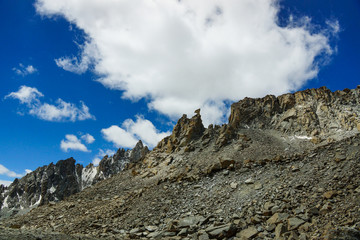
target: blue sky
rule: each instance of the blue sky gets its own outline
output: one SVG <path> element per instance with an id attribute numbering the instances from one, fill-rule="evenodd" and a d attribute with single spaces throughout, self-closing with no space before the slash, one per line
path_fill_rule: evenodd
<path id="1" fill-rule="evenodd" d="M 161 1 L 102 1 L 40 0 L 36 1 L 0 0 L 0 51 L 0 84 L 1 133 L 0 142 L 0 183 L 22 176 L 26 171 L 73 156 L 80 164 L 96 163 L 106 153 L 111 154 L 119 147 L 131 148 L 137 140 L 141 139 L 151 147 L 170 132 L 178 117 L 185 113 L 191 116 L 194 110 L 201 107 L 205 124 L 226 122 L 229 104 L 246 96 L 259 97 L 269 94 L 278 94 L 308 88 L 326 86 L 332 90 L 356 87 L 359 83 L 360 29 L 360 2 L 356 0 L 339 1 L 335 0 L 285 0 L 278 2 L 259 0 L 209 1 L 206 5 L 199 1 L 169 1 L 165 4 Z"/>

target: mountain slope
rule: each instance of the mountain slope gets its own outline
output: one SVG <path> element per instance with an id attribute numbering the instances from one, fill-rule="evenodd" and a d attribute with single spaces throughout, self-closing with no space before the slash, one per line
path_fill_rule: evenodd
<path id="1" fill-rule="evenodd" d="M 359 118 L 360 110 L 359 99 L 360 87 L 356 89 L 332 92 L 325 88 L 307 90 L 277 97 L 272 96 L 256 99 L 246 98 L 232 105 L 228 125 L 203 127 L 199 110 L 190 120 L 185 114 L 178 122 L 171 135 L 160 142 L 157 147 L 136 163 L 128 165 L 123 171 L 57 203 L 40 206 L 27 214 L 2 221 L 2 227 L 20 228 L 24 231 L 40 230 L 60 232 L 68 235 L 81 234 L 80 239 L 88 237 L 116 239 L 322 239 L 360 239 L 360 151 Z"/>

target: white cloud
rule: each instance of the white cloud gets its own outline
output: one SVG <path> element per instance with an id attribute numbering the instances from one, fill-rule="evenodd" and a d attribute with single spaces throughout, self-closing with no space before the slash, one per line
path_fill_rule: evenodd
<path id="1" fill-rule="evenodd" d="M 137 116 L 135 123 L 132 119 L 128 119 L 124 121 L 121 127 L 114 125 L 108 128 L 101 130 L 103 136 L 106 140 L 114 143 L 118 147 L 133 148 L 138 140 L 142 140 L 145 144 L 151 148 L 155 146 L 162 139 L 167 136 L 171 134 L 170 132 L 161 132 L 157 130 L 153 124 L 149 120 L 145 119 L 141 116 Z"/>
<path id="2" fill-rule="evenodd" d="M 98 166 L 101 160 L 101 158 L 97 157 L 95 157 L 92 162 L 92 163 L 94 166 Z"/>
<path id="3" fill-rule="evenodd" d="M 31 171 L 33 170 L 27 169 L 25 169 L 26 174 L 33 172 Z"/>
<path id="4" fill-rule="evenodd" d="M 0 175 L 4 175 L 10 177 L 19 178 L 23 176 L 25 174 L 21 174 L 15 173 L 15 172 L 8 169 L 4 166 L 1 163 L 0 166 Z"/>
<path id="5" fill-rule="evenodd" d="M 77 120 L 95 119 L 94 116 L 89 113 L 89 108 L 82 102 L 80 102 L 82 107 L 78 108 L 75 104 L 66 102 L 59 98 L 56 102 L 56 105 L 45 103 L 34 107 L 29 110 L 29 113 L 43 120 L 52 121 L 70 121 L 74 122 Z"/>
<path id="6" fill-rule="evenodd" d="M 113 125 L 108 128 L 100 130 L 103 135 L 104 139 L 110 142 L 113 142 L 116 147 L 118 147 L 133 148 L 136 144 L 138 140 L 135 138 L 133 134 L 129 133 L 123 129 L 118 126 L 114 125 Z"/>
<path id="7" fill-rule="evenodd" d="M 25 66 L 21 63 L 19 64 L 19 68 L 14 67 L 12 70 L 16 73 L 16 74 L 24 76 L 31 74 L 32 74 L 38 71 L 36 68 L 31 65 Z"/>
<path id="8" fill-rule="evenodd" d="M 81 140 L 77 138 L 78 137 L 72 134 L 68 134 L 66 135 L 65 136 L 65 140 L 61 140 L 60 147 L 63 151 L 68 152 L 69 148 L 71 150 L 87 152 L 90 152 L 87 148 L 81 141 Z"/>
<path id="9" fill-rule="evenodd" d="M 0 181 L 0 185 L 9 186 L 12 182 L 13 181 L 1 180 Z"/>
<path id="10" fill-rule="evenodd" d="M 107 149 L 104 151 L 103 149 L 99 149 L 99 151 L 97 155 L 93 158 L 92 162 L 94 166 L 100 165 L 99 164 L 100 162 L 105 155 L 111 156 L 115 154 L 115 151 L 108 149 Z"/>
<path id="11" fill-rule="evenodd" d="M 8 98 L 18 99 L 22 104 L 27 103 L 25 104 L 30 104 L 35 102 L 39 102 L 39 97 L 43 97 L 43 94 L 40 92 L 35 88 L 29 87 L 24 85 L 22 86 L 21 86 L 17 92 L 12 92 L 6 96 L 5 95 L 5 99 Z"/>
<path id="12" fill-rule="evenodd" d="M 275 0 L 230 0 L 226 1 L 214 0 L 205 1 L 187 0 L 179 1 L 141 0 L 137 1 L 37 0 L 35 5 L 38 13 L 49 16 L 60 15 L 84 31 L 88 39 L 81 48 L 82 52 L 78 58 L 64 57 L 57 60 L 58 65 L 67 70 L 80 73 L 86 71 L 90 62 L 94 65 L 94 71 L 103 77 L 97 80 L 108 88 L 122 90 L 124 98 L 135 100 L 146 98 L 149 102 L 149 108 L 175 118 L 184 113 L 190 114 L 201 106 L 206 125 L 211 122 L 220 123 L 227 111 L 223 101 L 236 101 L 246 96 L 255 97 L 271 94 L 280 94 L 301 88 L 309 79 L 316 77 L 325 58 L 329 57 L 334 52 L 329 43 L 330 31 L 335 35 L 338 31 L 338 24 L 328 24 L 329 28 L 315 32 L 309 17 L 298 19 L 290 18 L 287 26 L 279 26 L 277 16 L 281 4 Z M 127 133 L 113 127 L 112 130 L 124 135 Z M 131 134 L 128 138 L 130 144 L 134 139 Z"/>
<path id="13" fill-rule="evenodd" d="M 95 140 L 95 138 L 91 135 L 87 133 L 87 134 L 82 135 L 81 138 L 82 139 L 87 143 L 90 144 L 94 142 Z"/>
<path id="14" fill-rule="evenodd" d="M 90 119 L 95 119 L 95 117 L 89 112 L 89 108 L 83 103 L 85 102 L 80 101 L 81 106 L 79 107 L 72 103 L 66 102 L 59 98 L 56 102 L 56 105 L 46 103 L 42 103 L 38 98 L 45 96 L 35 88 L 30 87 L 26 86 L 21 86 L 17 92 L 12 92 L 5 97 L 5 99 L 8 98 L 18 99 L 22 104 L 27 104 L 29 114 L 37 117 L 43 120 L 50 121 L 59 121 L 57 122 L 66 121 L 72 121 L 72 122 Z M 20 116 L 24 114 L 20 112 Z"/>
<path id="15" fill-rule="evenodd" d="M 63 68 L 64 70 L 72 72 L 77 74 L 81 74 L 87 71 L 89 67 L 89 65 L 94 64 L 95 59 L 98 58 L 98 52 L 96 46 L 94 45 L 89 41 L 88 41 L 86 42 L 85 42 L 84 46 L 79 46 L 81 51 L 81 55 L 79 58 L 75 57 L 61 57 L 57 59 L 55 59 L 57 66 Z"/>

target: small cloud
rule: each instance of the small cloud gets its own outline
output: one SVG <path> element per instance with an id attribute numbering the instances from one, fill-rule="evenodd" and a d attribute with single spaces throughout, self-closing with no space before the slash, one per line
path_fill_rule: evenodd
<path id="1" fill-rule="evenodd" d="M 71 150 L 87 152 L 90 152 L 87 148 L 81 141 L 81 140 L 77 138 L 78 137 L 72 134 L 69 134 L 65 135 L 65 140 L 61 140 L 60 148 L 67 153 L 69 149 Z"/>
<path id="2" fill-rule="evenodd" d="M 10 177 L 19 178 L 23 176 L 25 174 L 21 174 L 15 173 L 15 172 L 8 169 L 4 166 L 1 163 L 0 166 L 0 175 L 4 175 Z"/>
<path id="3" fill-rule="evenodd" d="M 59 122 L 64 121 L 69 121 L 74 122 L 80 120 L 95 119 L 95 117 L 89 112 L 89 108 L 82 102 L 80 108 L 75 105 L 76 104 L 66 102 L 59 98 L 56 102 L 56 105 L 46 103 L 30 108 L 29 113 L 31 115 L 33 115 L 43 120 Z"/>
<path id="4" fill-rule="evenodd" d="M 115 151 L 108 149 L 107 149 L 104 151 L 103 149 L 99 149 L 99 151 L 97 155 L 96 155 L 92 161 L 93 165 L 95 166 L 99 165 L 100 162 L 105 155 L 111 156 L 115 154 Z"/>
<path id="5" fill-rule="evenodd" d="M 13 181 L 1 180 L 0 181 L 0 185 L 9 186 L 12 182 Z"/>
<path id="6" fill-rule="evenodd" d="M 12 92 L 4 97 L 6 98 L 4 99 L 9 98 L 17 99 L 23 104 L 30 104 L 35 102 L 39 102 L 39 98 L 45 96 L 40 92 L 35 88 L 31 87 L 29 87 L 24 85 L 22 86 L 21 86 L 17 92 Z"/>
<path id="7" fill-rule="evenodd" d="M 55 105 L 41 102 L 39 98 L 45 96 L 35 88 L 22 85 L 17 92 L 12 92 L 4 97 L 9 98 L 18 99 L 21 104 L 27 104 L 29 114 L 35 116 L 40 119 L 48 121 L 57 121 L 55 122 L 69 121 L 74 122 L 78 120 L 80 121 L 90 119 L 96 119 L 89 111 L 89 109 L 84 102 L 80 101 L 80 107 L 79 107 L 72 103 L 66 102 L 60 98 L 57 100 Z M 25 113 L 19 112 L 20 115 L 24 115 Z"/>
<path id="8" fill-rule="evenodd" d="M 95 140 L 95 138 L 91 135 L 87 133 L 87 134 L 82 135 L 81 138 L 82 139 L 87 143 L 90 144 L 94 142 Z"/>
<path id="9" fill-rule="evenodd" d="M 329 30 L 330 29 L 332 34 L 336 35 L 337 34 L 341 31 L 340 25 L 338 20 L 334 20 L 332 21 L 328 20 L 327 22 L 326 20 L 326 24 L 329 26 Z"/>
<path id="10" fill-rule="evenodd" d="M 136 116 L 136 120 L 135 123 L 132 119 L 128 119 L 124 121 L 121 127 L 114 125 L 108 128 L 101 130 L 103 136 L 106 140 L 114 143 L 116 147 L 120 147 L 130 148 L 134 147 L 138 140 L 143 140 L 144 144 L 150 147 L 154 147 L 160 140 L 167 136 L 171 134 L 170 132 L 161 132 L 155 128 L 151 121 L 145 119 L 141 116 Z"/>
<path id="11" fill-rule="evenodd" d="M 31 171 L 33 170 L 27 169 L 25 169 L 26 174 L 33 172 Z"/>
<path id="12" fill-rule="evenodd" d="M 21 63 L 20 63 L 18 68 L 14 67 L 12 70 L 18 75 L 24 76 L 32 74 L 38 71 L 36 68 L 31 65 L 25 66 Z"/>
<path id="13" fill-rule="evenodd" d="M 92 163 L 94 166 L 98 166 L 101 160 L 99 157 L 95 157 L 92 162 Z"/>

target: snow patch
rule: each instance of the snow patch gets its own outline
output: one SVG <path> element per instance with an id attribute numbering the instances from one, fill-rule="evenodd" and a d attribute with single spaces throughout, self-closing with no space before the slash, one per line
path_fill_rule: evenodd
<path id="1" fill-rule="evenodd" d="M 3 202 L 3 204 L 1 208 L 1 209 L 6 208 L 8 208 L 8 202 L 7 204 L 9 196 L 6 196 L 6 197 Z"/>
<path id="2" fill-rule="evenodd" d="M 49 190 L 50 194 L 53 194 L 56 190 L 56 188 L 52 185 L 50 189 Z"/>
<path id="3" fill-rule="evenodd" d="M 312 138 L 313 137 L 303 136 L 299 136 L 295 135 L 295 138 L 302 140 L 311 140 Z"/>
<path id="4" fill-rule="evenodd" d="M 38 201 L 31 205 L 30 204 L 30 208 L 33 207 L 38 206 L 40 203 L 42 199 L 42 198 L 41 194 L 38 200 Z"/>
<path id="5" fill-rule="evenodd" d="M 91 185 L 98 171 L 98 168 L 94 166 L 90 167 L 88 167 L 83 169 L 82 172 L 82 189 L 83 189 Z"/>

